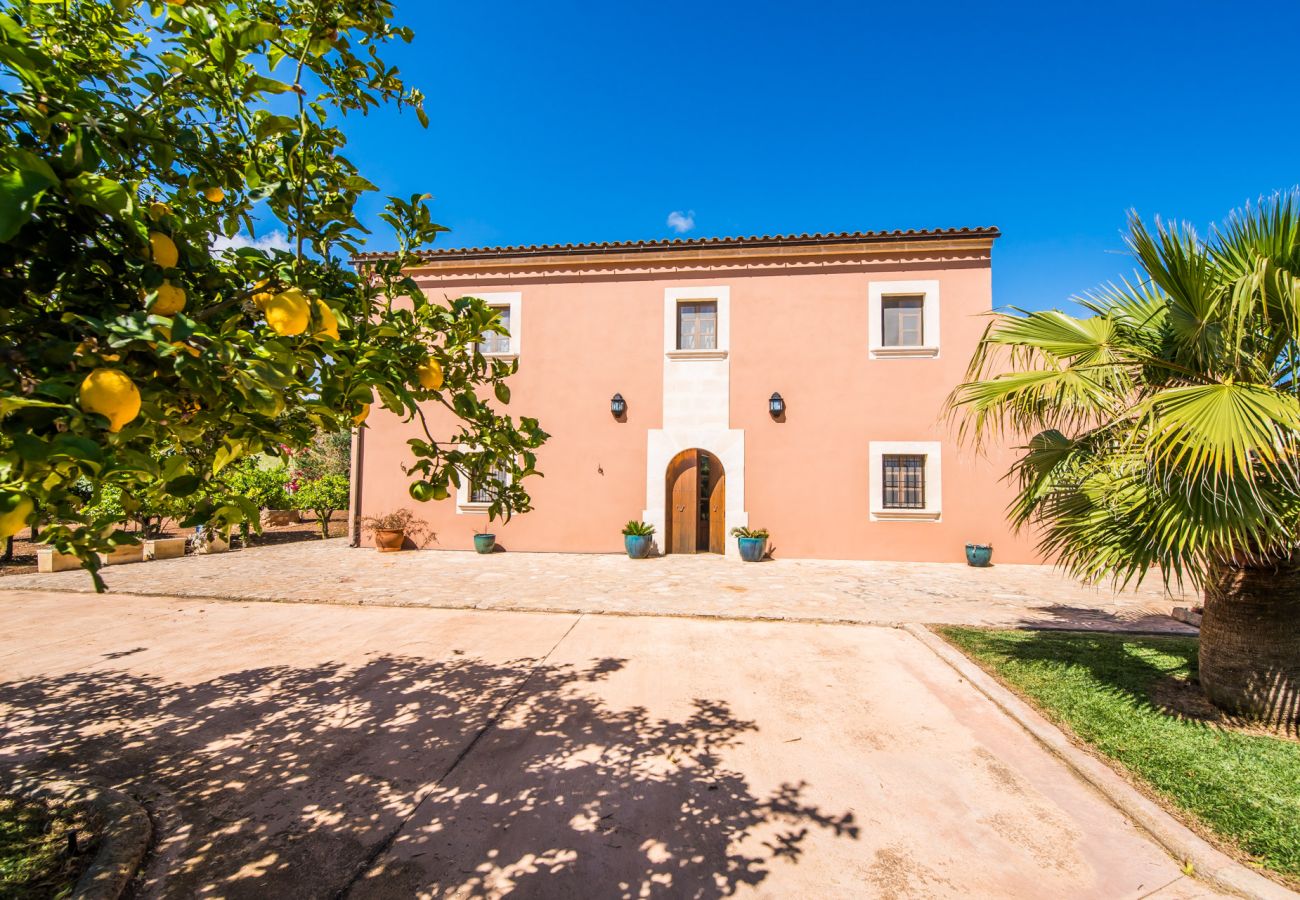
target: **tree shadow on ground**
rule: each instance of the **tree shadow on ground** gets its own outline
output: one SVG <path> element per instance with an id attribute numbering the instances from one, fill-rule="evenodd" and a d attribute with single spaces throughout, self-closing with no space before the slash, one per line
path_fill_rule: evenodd
<path id="1" fill-rule="evenodd" d="M 1050 604 L 1033 608 L 1034 616 L 1022 618 L 1017 627 L 1077 631 L 1148 633 L 1195 636 L 1195 630 L 1167 615 L 1157 613 L 1145 612 L 1135 615 L 1121 615 L 1102 609 L 1064 604 Z"/>
<path id="2" fill-rule="evenodd" d="M 358 666 L 263 667 L 187 684 L 115 670 L 85 671 L 8 683 L 0 696 L 0 760 L 28 772 L 68 774 L 110 785 L 144 798 L 154 817 L 160 841 L 137 886 L 138 896 L 328 897 L 356 888 L 367 896 L 410 896 L 412 892 L 541 895 L 720 897 L 765 880 L 774 865 L 797 863 L 812 828 L 856 839 L 852 814 L 825 814 L 803 800 L 804 785 L 789 782 L 762 797 L 722 756 L 757 727 L 736 717 L 723 702 L 700 700 L 681 719 L 657 717 L 640 708 L 614 709 L 594 689 L 622 668 L 622 660 L 603 658 L 583 668 L 521 660 L 499 664 L 461 656 L 436 660 L 383 655 Z"/>
<path id="3" fill-rule="evenodd" d="M 1104 631 L 1087 631 L 1051 628 L 1013 631 L 1005 639 L 995 640 L 996 652 L 1010 660 L 1025 663 L 1045 663 L 1052 666 L 1062 665 L 1082 669 L 1100 689 L 1125 698 L 1136 705 L 1151 706 L 1150 691 L 1152 683 L 1172 677 L 1184 677 L 1195 683 L 1197 671 L 1196 639 L 1194 635 L 1138 635 Z M 1169 658 L 1168 662 L 1158 666 L 1152 659 L 1152 653 Z"/>

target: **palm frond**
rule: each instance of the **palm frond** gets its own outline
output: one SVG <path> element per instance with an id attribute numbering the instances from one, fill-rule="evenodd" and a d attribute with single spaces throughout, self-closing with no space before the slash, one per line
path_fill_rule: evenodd
<path id="1" fill-rule="evenodd" d="M 1188 226 L 1157 223 L 1153 231 L 1132 216 L 1128 242 L 1141 268 L 1132 278 L 1106 284 L 1078 298 L 1091 315 L 1013 311 L 990 322 L 965 378 L 949 397 L 949 413 L 961 418 L 963 436 L 1032 435 L 1010 473 L 1018 488 L 1008 513 L 1016 526 L 1034 528 L 1042 550 L 1078 578 L 1136 580 L 1157 569 L 1165 579 L 1198 581 L 1223 561 L 1272 561 L 1287 557 L 1300 545 L 1300 227 L 1300 191 L 1292 191 L 1235 214 L 1205 242 Z"/>

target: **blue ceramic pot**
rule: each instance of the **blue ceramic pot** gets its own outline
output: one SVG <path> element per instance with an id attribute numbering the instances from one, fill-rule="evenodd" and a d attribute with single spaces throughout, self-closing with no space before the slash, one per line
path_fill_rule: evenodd
<path id="1" fill-rule="evenodd" d="M 477 552 L 481 554 L 488 554 L 493 552 L 496 543 L 494 534 L 482 534 L 476 533 L 474 536 L 474 545 Z"/>
<path id="2" fill-rule="evenodd" d="M 648 535 L 624 535 L 625 541 L 625 548 L 628 556 L 633 559 L 644 559 L 649 555 L 652 542 L 652 536 Z"/>
<path id="3" fill-rule="evenodd" d="M 762 560 L 765 553 L 766 538 L 754 538 L 738 537 L 739 551 L 742 560 L 749 562 L 757 562 Z"/>
<path id="4" fill-rule="evenodd" d="M 968 565 L 974 567 L 988 567 L 991 563 L 991 558 L 993 549 L 991 545 L 983 544 L 972 544 L 968 543 L 965 548 Z"/>

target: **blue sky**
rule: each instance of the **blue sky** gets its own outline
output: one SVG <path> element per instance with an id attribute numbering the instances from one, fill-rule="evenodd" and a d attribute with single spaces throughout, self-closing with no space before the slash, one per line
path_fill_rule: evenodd
<path id="1" fill-rule="evenodd" d="M 398 0 L 398 17 L 417 31 L 415 42 L 390 54 L 407 79 L 427 92 L 430 129 L 388 111 L 349 123 L 352 157 L 386 194 L 433 193 L 435 218 L 453 229 L 444 246 L 666 238 L 679 234 L 667 221 L 673 211 L 693 220 L 688 237 L 997 224 L 1004 232 L 994 254 L 995 304 L 1045 308 L 1130 269 L 1120 237 L 1127 209 L 1210 224 L 1244 201 L 1300 183 L 1300 121 L 1291 110 L 1296 76 L 1290 40 L 1300 29 L 1300 4 L 1163 3 L 1132 0 L 1126 4 L 639 2 L 456 3 Z M 372 248 L 387 247 L 378 230 Z"/>

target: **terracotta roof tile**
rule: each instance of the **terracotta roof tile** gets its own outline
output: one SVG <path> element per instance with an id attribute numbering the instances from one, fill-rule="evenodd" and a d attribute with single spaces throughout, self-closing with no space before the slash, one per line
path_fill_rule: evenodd
<path id="1" fill-rule="evenodd" d="M 419 252 L 421 258 L 430 260 L 630 252 L 645 252 L 667 249 L 683 249 L 697 247 L 754 247 L 809 244 L 825 244 L 911 240 L 940 240 L 968 237 L 998 238 L 1001 232 L 995 227 L 964 227 L 960 228 L 826 233 L 792 235 L 725 237 L 602 242 L 434 249 Z M 390 252 L 368 252 L 356 255 L 357 261 L 391 258 L 394 254 Z"/>

